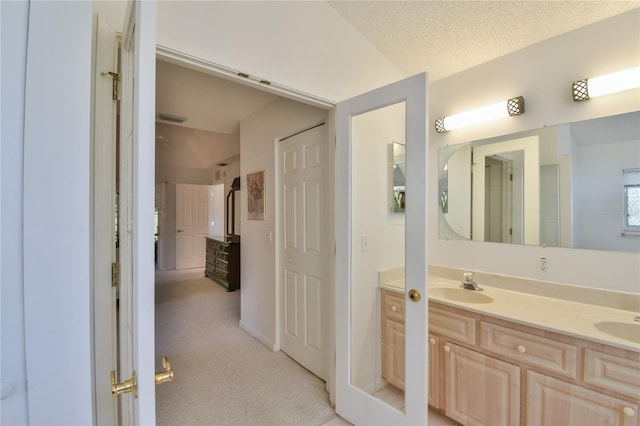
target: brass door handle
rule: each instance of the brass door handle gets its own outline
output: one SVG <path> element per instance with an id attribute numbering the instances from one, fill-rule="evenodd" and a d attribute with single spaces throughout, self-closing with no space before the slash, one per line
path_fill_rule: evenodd
<path id="1" fill-rule="evenodd" d="M 134 369 L 131 379 L 125 381 L 121 383 L 116 383 L 115 371 L 111 370 L 111 384 L 112 396 L 115 397 L 125 393 L 133 393 L 135 398 L 137 398 L 137 390 L 136 373 Z"/>
<path id="2" fill-rule="evenodd" d="M 165 370 L 164 372 L 160 372 L 155 374 L 155 384 L 158 385 L 167 382 L 173 381 L 174 375 L 174 371 L 171 367 L 168 359 L 165 355 L 162 360 L 163 367 Z"/>
<path id="3" fill-rule="evenodd" d="M 412 289 L 409 292 L 409 299 L 414 302 L 416 303 L 420 301 L 421 299 L 421 294 L 418 290 Z"/>

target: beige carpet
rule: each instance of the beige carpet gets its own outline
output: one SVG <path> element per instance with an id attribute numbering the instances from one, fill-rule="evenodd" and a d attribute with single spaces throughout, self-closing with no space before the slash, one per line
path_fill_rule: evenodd
<path id="1" fill-rule="evenodd" d="M 241 291 L 228 293 L 217 283 L 207 278 L 186 276 L 179 281 L 156 279 L 156 372 L 161 370 L 161 355 L 167 355 L 175 372 L 175 381 L 157 386 L 156 397 L 157 425 L 322 425 L 334 417 L 325 388 L 325 383 L 281 352 L 274 353 L 238 327 Z"/>

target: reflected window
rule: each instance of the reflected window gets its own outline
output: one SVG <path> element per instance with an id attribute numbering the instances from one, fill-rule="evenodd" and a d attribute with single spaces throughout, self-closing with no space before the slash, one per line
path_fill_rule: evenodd
<path id="1" fill-rule="evenodd" d="M 640 169 L 625 169 L 623 172 L 624 194 L 624 231 L 635 231 L 640 232 Z"/>

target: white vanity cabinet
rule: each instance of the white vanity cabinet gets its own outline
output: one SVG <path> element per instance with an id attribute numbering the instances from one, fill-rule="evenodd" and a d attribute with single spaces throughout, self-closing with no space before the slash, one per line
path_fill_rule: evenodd
<path id="1" fill-rule="evenodd" d="M 429 404 L 463 425 L 557 425 L 640 426 L 640 353 L 515 322 L 451 305 L 429 301 Z M 404 389 L 404 381 L 394 379 L 404 376 L 404 295 L 382 290 L 382 343 L 383 377 L 399 389 Z"/>

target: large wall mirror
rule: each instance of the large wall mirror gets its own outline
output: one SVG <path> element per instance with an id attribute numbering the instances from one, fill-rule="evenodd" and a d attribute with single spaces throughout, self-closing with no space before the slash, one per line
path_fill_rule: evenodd
<path id="1" fill-rule="evenodd" d="M 640 246 L 640 193 L 640 111 L 624 114 L 555 126 L 468 143 L 447 146 L 439 148 L 439 183 L 438 188 L 439 238 L 574 248 L 640 252 Z"/>

